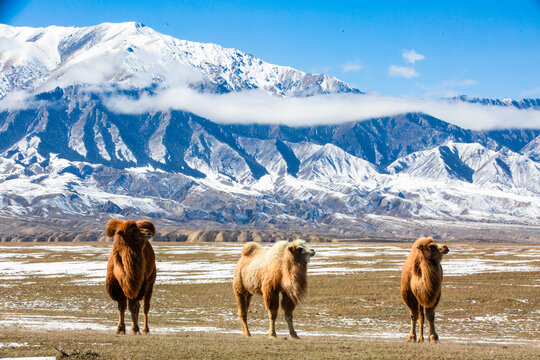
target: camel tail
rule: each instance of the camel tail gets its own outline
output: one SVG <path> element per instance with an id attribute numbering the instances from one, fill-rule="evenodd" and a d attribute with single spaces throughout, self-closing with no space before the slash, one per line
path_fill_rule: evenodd
<path id="1" fill-rule="evenodd" d="M 258 244 L 254 242 L 249 242 L 251 243 L 247 243 L 242 249 L 242 257 L 250 257 L 260 252 L 261 248 L 262 247 Z"/>

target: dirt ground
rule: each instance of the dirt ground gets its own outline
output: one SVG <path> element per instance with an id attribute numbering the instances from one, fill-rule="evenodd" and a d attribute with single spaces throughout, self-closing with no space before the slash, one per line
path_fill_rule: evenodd
<path id="1" fill-rule="evenodd" d="M 295 327 L 302 341 L 290 340 L 281 311 L 277 321 L 278 340 L 266 339 L 268 321 L 261 297 L 254 297 L 248 320 L 254 338 L 242 339 L 231 283 L 234 265 L 239 256 L 242 244 L 186 244 L 154 243 L 158 261 L 158 276 L 150 316 L 151 335 L 147 336 L 114 335 L 117 317 L 116 305 L 108 298 L 104 288 L 105 272 L 110 243 L 73 244 L 0 244 L 0 357 L 45 356 L 72 358 L 155 359 L 176 358 L 226 358 L 247 359 L 276 357 L 301 359 L 350 358 L 392 359 L 396 358 L 487 359 L 540 359 L 540 245 L 494 244 L 449 244 L 450 252 L 442 261 L 444 276 L 441 301 L 436 314 L 436 324 L 441 344 L 409 344 L 405 342 L 409 329 L 408 313 L 399 296 L 400 269 L 410 249 L 410 244 L 392 243 L 314 243 L 310 245 L 318 252 L 309 267 L 309 292 L 306 302 L 295 311 Z"/>

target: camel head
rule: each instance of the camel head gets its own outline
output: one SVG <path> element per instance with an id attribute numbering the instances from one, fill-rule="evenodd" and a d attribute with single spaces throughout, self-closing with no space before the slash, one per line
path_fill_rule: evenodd
<path id="1" fill-rule="evenodd" d="M 106 226 L 106 236 L 113 237 L 119 236 L 128 244 L 139 244 L 153 237 L 156 231 L 152 222 L 148 220 L 135 221 L 133 220 L 125 220 L 113 219 L 108 222 Z"/>
<path id="2" fill-rule="evenodd" d="M 431 260 L 439 263 L 443 255 L 449 253 L 449 248 L 445 245 L 438 244 L 433 242 L 433 238 L 429 237 L 430 238 L 421 238 L 416 241 L 413 247 L 419 251 L 426 260 Z"/>
<path id="3" fill-rule="evenodd" d="M 307 264 L 310 261 L 311 257 L 315 255 L 315 251 L 312 249 L 307 247 L 305 241 L 301 240 L 296 240 L 292 242 L 287 246 L 293 257 L 296 261 Z"/>

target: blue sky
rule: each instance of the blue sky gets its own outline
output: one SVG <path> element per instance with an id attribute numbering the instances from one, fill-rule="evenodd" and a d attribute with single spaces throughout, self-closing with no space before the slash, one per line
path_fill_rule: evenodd
<path id="1" fill-rule="evenodd" d="M 105 22 L 139 21 L 158 31 L 181 39 L 216 43 L 226 47 L 234 47 L 276 64 L 287 65 L 308 72 L 326 73 L 337 77 L 365 91 L 397 96 L 440 97 L 462 94 L 493 98 L 505 98 L 540 97 L 540 1 L 416 1 L 412 2 L 398 1 L 258 1 L 240 0 L 218 1 L 90 1 L 0 0 L 0 22 L 11 25 L 36 27 L 52 25 L 71 26 L 87 26 Z"/>

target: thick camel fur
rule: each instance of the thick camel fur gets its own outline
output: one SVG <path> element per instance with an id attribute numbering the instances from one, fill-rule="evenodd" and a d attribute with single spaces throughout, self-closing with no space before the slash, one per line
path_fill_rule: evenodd
<path id="1" fill-rule="evenodd" d="M 273 247 L 266 251 L 261 248 L 257 243 L 252 242 L 245 245 L 242 250 L 242 254 L 235 268 L 233 286 L 238 305 L 238 310 L 242 325 L 243 336 L 247 337 L 251 336 L 247 323 L 247 315 L 252 295 L 261 293 L 270 318 L 269 337 L 276 338 L 275 323 L 279 307 L 279 294 L 282 294 L 281 305 L 284 311 L 290 334 L 292 338 L 298 338 L 293 326 L 293 311 L 298 304 L 302 302 L 307 290 L 307 265 L 311 257 L 315 255 L 315 251 L 306 247 L 305 241 L 296 240 L 292 242 L 283 241 L 277 242 Z"/>
<path id="2" fill-rule="evenodd" d="M 402 268 L 401 283 L 401 295 L 405 305 L 410 309 L 411 328 L 408 340 L 409 342 L 413 341 L 424 342 L 423 331 L 424 315 L 427 317 L 429 330 L 429 340 L 432 342 L 438 342 L 438 336 L 434 328 L 435 309 L 439 302 L 441 295 L 441 286 L 443 275 L 442 268 L 440 262 L 443 255 L 448 253 L 450 249 L 445 245 L 441 245 L 434 243 L 432 238 L 419 238 L 413 245 L 411 252 Z M 419 321 L 419 338 L 416 337 L 416 322 Z"/>
<path id="3" fill-rule="evenodd" d="M 144 321 L 143 333 L 149 333 L 148 322 L 148 315 L 153 288 L 156 276 L 155 254 L 149 241 L 156 232 L 153 222 L 146 220 L 138 221 L 110 220 L 106 226 L 106 235 L 114 238 L 112 248 L 108 262 L 106 281 L 106 289 L 110 297 L 118 303 L 119 320 L 116 332 L 125 334 L 124 312 L 128 306 L 132 317 L 132 334 L 140 334 L 138 323 L 138 317 L 141 299 L 143 301 Z"/>

